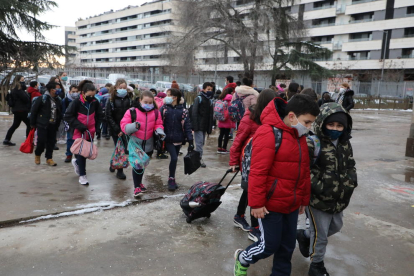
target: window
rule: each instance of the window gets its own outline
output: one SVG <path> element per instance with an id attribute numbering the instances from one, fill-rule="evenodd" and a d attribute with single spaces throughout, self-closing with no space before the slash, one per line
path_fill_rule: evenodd
<path id="1" fill-rule="evenodd" d="M 368 41 L 372 40 L 372 32 L 365 32 L 363 33 L 356 33 L 350 34 L 350 41 Z"/>
<path id="2" fill-rule="evenodd" d="M 414 58 L 414 48 L 409 48 L 407 49 L 403 49 L 402 52 L 402 57 L 405 58 Z"/>
<path id="3" fill-rule="evenodd" d="M 404 32 L 404 36 L 407 37 L 414 37 L 414 27 L 410 27 L 412 28 L 405 28 Z"/>
<path id="4" fill-rule="evenodd" d="M 407 7 L 407 15 L 414 15 L 414 6 L 409 6 L 411 7 Z"/>
<path id="5" fill-rule="evenodd" d="M 369 13 L 364 13 L 356 14 L 351 16 L 351 22 L 349 23 L 356 23 L 372 21 L 374 18 L 374 13 L 372 12 L 367 12 Z"/>
<path id="6" fill-rule="evenodd" d="M 87 25 L 82 25 L 84 26 L 80 26 L 78 27 L 79 31 L 81 29 L 86 29 L 87 27 Z"/>
<path id="7" fill-rule="evenodd" d="M 322 27 L 331 26 L 335 25 L 336 17 L 330 17 L 332 18 L 328 18 L 318 19 L 312 20 L 312 27 Z"/>
<path id="8" fill-rule="evenodd" d="M 335 36 L 332 35 L 328 36 L 324 36 L 316 37 L 312 37 L 311 39 L 314 44 L 326 44 L 331 43 L 334 37 Z"/>
<path id="9" fill-rule="evenodd" d="M 370 59 L 370 51 L 363 51 L 359 52 L 348 52 L 349 60 L 365 60 Z"/>
<path id="10" fill-rule="evenodd" d="M 314 9 L 323 9 L 330 8 L 334 7 L 335 1 L 333 0 L 327 0 L 325 1 L 315 2 L 313 6 Z"/>
<path id="11" fill-rule="evenodd" d="M 129 20 L 128 19 L 128 17 L 122 17 L 124 18 L 120 18 L 121 23 L 123 21 Z"/>

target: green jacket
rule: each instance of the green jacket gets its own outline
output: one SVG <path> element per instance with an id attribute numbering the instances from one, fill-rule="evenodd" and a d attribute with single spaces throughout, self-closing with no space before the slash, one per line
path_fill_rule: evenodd
<path id="1" fill-rule="evenodd" d="M 338 213 L 344 210 L 348 205 L 353 192 L 357 185 L 357 176 L 351 143 L 350 144 L 352 125 L 352 118 L 341 105 L 334 103 L 327 103 L 321 106 L 321 112 L 316 119 L 314 126 L 315 133 L 320 140 L 320 152 L 314 164 L 311 163 L 311 191 L 310 206 L 322 211 L 330 213 Z M 348 127 L 340 137 L 337 146 L 332 143 L 331 139 L 324 134 L 322 128 L 327 117 L 338 112 L 343 112 L 347 114 L 348 120 Z M 315 145 L 312 139 L 307 139 L 310 157 L 312 161 L 315 153 Z"/>

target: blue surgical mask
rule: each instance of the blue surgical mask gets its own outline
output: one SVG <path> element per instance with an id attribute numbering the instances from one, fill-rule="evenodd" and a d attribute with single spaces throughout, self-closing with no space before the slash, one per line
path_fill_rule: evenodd
<path id="1" fill-rule="evenodd" d="M 56 89 L 56 95 L 59 95 L 62 91 L 60 88 L 58 89 Z"/>
<path id="2" fill-rule="evenodd" d="M 124 97 L 127 95 L 127 90 L 125 89 L 119 89 L 118 88 L 117 93 L 118 96 L 123 98 Z"/>
<path id="3" fill-rule="evenodd" d="M 75 93 L 71 93 L 70 95 L 72 99 L 77 99 L 79 97 L 79 93 L 77 92 L 73 92 Z"/>
<path id="4" fill-rule="evenodd" d="M 65 76 L 60 79 L 63 81 L 67 81 L 69 79 L 67 78 L 69 77 Z"/>
<path id="5" fill-rule="evenodd" d="M 342 135 L 343 131 L 333 130 L 325 129 L 324 134 L 328 136 L 331 140 L 336 140 Z"/>
<path id="6" fill-rule="evenodd" d="M 141 102 L 141 106 L 144 110 L 149 111 L 153 109 L 154 108 L 154 104 L 142 104 Z"/>
<path id="7" fill-rule="evenodd" d="M 173 102 L 173 98 L 171 97 L 165 97 L 164 99 L 164 103 L 168 105 L 168 104 L 172 104 Z"/>

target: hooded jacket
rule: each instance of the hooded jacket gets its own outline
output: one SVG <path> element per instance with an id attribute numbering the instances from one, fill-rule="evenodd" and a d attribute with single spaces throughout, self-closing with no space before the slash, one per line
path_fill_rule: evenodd
<path id="1" fill-rule="evenodd" d="M 234 91 L 237 86 L 237 84 L 233 82 L 234 83 L 228 83 L 223 89 L 223 91 L 228 88 L 233 88 Z"/>
<path id="2" fill-rule="evenodd" d="M 183 104 L 185 99 L 181 98 L 180 104 L 174 106 L 170 104 L 164 104 L 160 110 L 163 122 L 164 130 L 166 135 L 165 142 L 168 143 L 181 143 L 185 141 L 193 141 L 193 138 L 191 126 L 191 122 L 189 117 L 188 110 L 184 108 Z"/>
<path id="3" fill-rule="evenodd" d="M 38 128 L 42 128 L 46 129 L 49 126 L 50 122 L 52 105 L 52 101 L 51 97 L 49 93 L 45 93 L 42 97 L 42 95 L 36 98 L 31 109 L 30 120 L 30 125 Z M 61 105 L 61 100 L 57 95 L 54 99 L 56 106 L 56 116 L 54 124 L 57 130 L 60 124 L 62 118 Z"/>
<path id="4" fill-rule="evenodd" d="M 30 97 L 30 101 L 34 100 L 33 99 L 33 98 L 38 97 L 42 95 L 39 90 L 34 88 L 34 87 L 29 86 L 27 90 L 28 94 L 29 92 Z"/>
<path id="5" fill-rule="evenodd" d="M 250 208 L 260 208 L 265 206 L 267 210 L 281 213 L 288 214 L 296 210 L 301 206 L 306 206 L 309 204 L 310 192 L 310 181 L 309 154 L 305 136 L 299 137 L 297 130 L 286 125 L 282 119 L 285 115 L 284 110 L 287 102 L 280 98 L 276 98 L 269 103 L 262 113 L 261 118 L 262 125 L 257 130 L 253 138 L 251 164 L 248 187 L 248 200 Z M 275 153 L 275 140 L 273 126 L 282 131 L 282 141 L 276 155 Z"/>
<path id="6" fill-rule="evenodd" d="M 235 128 L 235 123 L 231 120 L 230 116 L 227 116 L 226 120 L 224 121 L 218 121 L 218 127 L 221 128 Z M 231 106 L 232 96 L 231 94 L 227 94 L 225 98 L 223 100 L 227 102 L 227 106 Z M 227 114 L 228 115 L 228 111 Z"/>
<path id="7" fill-rule="evenodd" d="M 195 98 L 194 103 L 192 107 L 191 121 L 193 130 L 196 131 L 202 131 L 208 133 L 206 134 L 211 134 L 213 125 L 213 112 L 214 114 L 212 101 L 207 97 L 204 92 L 200 92 L 200 94 Z"/>
<path id="8" fill-rule="evenodd" d="M 133 99 L 133 94 L 129 92 L 124 98 L 116 96 L 115 97 L 113 102 L 111 98 L 107 99 L 105 110 L 105 116 L 113 135 L 116 136 L 121 132 L 122 132 L 121 128 L 120 123 L 123 118 L 125 114 L 132 106 L 133 102 L 132 97 Z"/>
<path id="9" fill-rule="evenodd" d="M 322 211 L 330 213 L 338 213 L 344 210 L 348 205 L 353 192 L 357 185 L 357 177 L 352 148 L 350 143 L 352 126 L 352 118 L 340 104 L 336 103 L 328 103 L 321 106 L 321 111 L 314 124 L 315 134 L 319 137 L 321 143 L 320 152 L 316 162 L 311 167 L 311 180 L 312 184 L 310 206 Z M 331 115 L 338 112 L 342 112 L 346 114 L 348 118 L 348 126 L 338 140 L 337 146 L 334 145 L 329 137 L 324 134 L 323 129 L 325 120 Z M 313 159 L 315 152 L 315 146 L 313 141 L 308 138 L 309 155 Z"/>
<path id="10" fill-rule="evenodd" d="M 253 88 L 249 86 L 243 85 L 240 86 L 235 88 L 236 93 L 233 94 L 232 102 L 233 101 L 235 100 L 237 96 L 240 97 L 244 97 L 243 102 L 243 104 L 246 111 L 250 106 L 256 104 L 258 96 L 259 96 L 259 92 L 258 92 Z"/>
<path id="11" fill-rule="evenodd" d="M 13 98 L 14 102 L 14 106 L 12 107 L 12 111 L 13 113 L 18 112 L 24 112 L 28 113 L 30 111 L 31 107 L 31 99 L 29 94 L 23 89 L 18 89 L 16 86 L 11 92 L 10 96 Z"/>

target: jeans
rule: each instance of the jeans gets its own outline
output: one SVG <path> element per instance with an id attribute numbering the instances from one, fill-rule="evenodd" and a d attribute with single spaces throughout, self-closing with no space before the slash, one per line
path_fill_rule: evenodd
<path id="1" fill-rule="evenodd" d="M 194 134 L 194 138 L 196 146 L 196 151 L 200 152 L 200 156 L 202 159 L 203 151 L 203 147 L 205 142 L 206 132 L 202 131 L 195 131 Z"/>
<path id="2" fill-rule="evenodd" d="M 240 198 L 237 210 L 237 215 L 241 216 L 246 214 L 245 213 L 246 209 L 248 205 L 248 192 L 247 190 L 243 190 L 243 192 Z M 251 215 L 251 225 L 252 227 L 256 227 L 259 226 L 257 218 Z M 250 209 L 251 211 L 251 208 Z"/>
<path id="3" fill-rule="evenodd" d="M 177 146 L 171 143 L 166 143 L 165 146 L 167 151 L 169 152 L 170 156 L 169 173 L 169 177 L 175 178 L 176 169 L 177 165 L 178 157 L 181 146 L 182 145 L 177 145 Z"/>
<path id="4" fill-rule="evenodd" d="M 103 122 L 102 125 L 102 134 L 103 136 L 108 135 L 108 124 L 105 122 Z"/>
<path id="5" fill-rule="evenodd" d="M 80 155 L 75 155 L 76 161 L 79 168 L 80 177 L 81 176 L 85 176 L 86 174 L 86 158 Z"/>
<path id="6" fill-rule="evenodd" d="M 220 132 L 218 140 L 218 148 L 220 148 L 227 149 L 227 145 L 229 140 L 230 128 L 220 128 Z M 223 137 L 224 139 L 224 144 L 223 141 Z"/>
<path id="7" fill-rule="evenodd" d="M 73 133 L 69 131 L 67 133 L 67 145 L 66 156 L 72 156 L 72 151 L 71 153 L 70 149 L 74 142 L 74 139 L 72 139 L 73 135 Z"/>
<path id="8" fill-rule="evenodd" d="M 8 131 L 5 138 L 6 141 L 10 141 L 16 129 L 20 127 L 21 122 L 24 122 L 26 125 L 26 137 L 28 136 L 31 129 L 30 124 L 30 120 L 28 117 L 28 113 L 26 112 L 15 112 L 14 114 L 13 123 L 9 130 Z"/>
<path id="9" fill-rule="evenodd" d="M 284 214 L 270 211 L 263 219 L 259 219 L 259 224 L 261 233 L 261 237 L 259 241 L 249 246 L 241 253 L 241 257 L 249 264 L 253 264 L 262 259 L 269 257 L 274 254 L 272 273 L 271 276 L 277 276 L 282 275 L 291 276 L 291 258 L 296 245 L 296 232 L 298 216 L 298 210 L 297 210 L 289 214 Z"/>
<path id="10" fill-rule="evenodd" d="M 46 159 L 52 159 L 54 146 L 56 142 L 56 125 L 52 124 L 49 124 L 47 128 L 38 128 L 37 130 L 38 138 L 35 153 L 36 156 L 40 156 L 46 148 L 46 152 L 45 155 Z"/>

